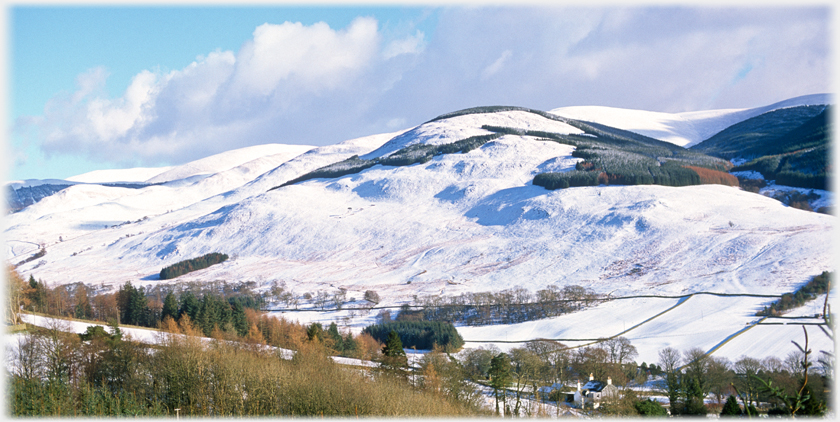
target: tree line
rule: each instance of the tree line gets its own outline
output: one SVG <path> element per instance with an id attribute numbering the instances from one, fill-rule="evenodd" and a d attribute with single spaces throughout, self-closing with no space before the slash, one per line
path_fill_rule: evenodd
<path id="1" fill-rule="evenodd" d="M 58 326 L 32 331 L 21 337 L 10 370 L 10 411 L 13 416 L 203 416 L 222 417 L 243 416 L 434 417 L 475 416 L 483 414 L 477 401 L 446 399 L 428 389 L 416 387 L 386 371 L 345 368 L 332 361 L 319 341 L 308 341 L 301 326 L 296 329 L 299 344 L 291 360 L 267 348 L 255 321 L 247 338 L 237 342 L 224 341 L 220 338 L 207 342 L 199 340 L 200 329 L 192 324 L 187 316 L 178 324 L 168 317 L 162 329 L 185 336 L 165 335 L 155 348 L 132 341 L 115 324 L 108 330 L 92 328 L 80 335 L 66 332 L 67 328 Z M 278 324 L 295 325 L 272 317 Z"/>
<path id="2" fill-rule="evenodd" d="M 585 308 L 602 298 L 592 290 L 576 285 L 569 285 L 562 287 L 551 285 L 534 293 L 521 287 L 516 287 L 496 292 L 466 292 L 459 295 L 446 297 L 437 295 L 421 296 L 414 296 L 414 306 L 403 306 L 395 319 L 399 321 L 412 320 L 435 321 L 443 321 L 468 325 L 510 324 L 552 317 L 576 311 Z"/>
<path id="3" fill-rule="evenodd" d="M 199 257 L 181 261 L 161 269 L 159 276 L 161 280 L 171 279 L 194 271 L 200 270 L 225 261 L 229 258 L 226 254 L 213 252 Z"/>
<path id="4" fill-rule="evenodd" d="M 43 281 L 30 276 L 28 282 L 18 282 L 14 293 L 20 305 L 26 310 L 43 313 L 56 316 L 107 322 L 111 321 L 121 324 L 155 328 L 168 317 L 178 321 L 186 315 L 208 336 L 216 329 L 237 334 L 241 337 L 247 333 L 248 328 L 245 322 L 245 309 L 260 310 L 263 304 L 261 296 L 246 292 L 239 293 L 229 292 L 223 296 L 209 292 L 198 295 L 189 290 L 181 293 L 179 298 L 170 290 L 162 301 L 154 296 L 150 296 L 145 287 L 134 287 L 130 281 L 118 288 L 116 292 L 92 295 L 86 285 L 79 283 L 51 288 Z M 16 275 L 9 278 L 20 279 Z"/>
<path id="5" fill-rule="evenodd" d="M 358 173 L 375 165 L 392 166 L 405 166 L 426 163 L 436 156 L 444 154 L 466 153 L 502 136 L 502 134 L 490 134 L 470 137 L 447 144 L 434 145 L 422 144 L 414 144 L 403 148 L 387 156 L 365 159 L 360 158 L 356 155 L 342 161 L 328 165 L 288 181 L 268 190 L 272 190 L 317 178 L 335 178 Z"/>
<path id="6" fill-rule="evenodd" d="M 798 106 L 771 111 L 731 126 L 692 148 L 724 159 L 744 158 L 748 161 L 732 169 L 732 171 L 757 171 L 767 180 L 775 180 L 777 184 L 812 189 L 828 189 L 831 176 L 830 156 L 831 114 L 831 106 Z"/>
<path id="7" fill-rule="evenodd" d="M 781 298 L 767 306 L 764 306 L 762 310 L 757 312 L 755 316 L 777 316 L 782 314 L 786 311 L 801 306 L 807 301 L 814 300 L 817 296 L 828 292 L 831 278 L 833 278 L 833 272 L 824 271 L 820 274 L 813 277 L 805 284 L 792 293 L 784 293 Z"/>
<path id="8" fill-rule="evenodd" d="M 463 339 L 451 323 L 436 321 L 396 321 L 370 325 L 364 328 L 362 332 L 370 335 L 377 340 L 385 344 L 391 332 L 395 332 L 399 337 L 400 341 L 405 347 L 426 350 L 432 350 L 437 347 L 448 352 L 453 352 L 461 348 L 465 344 Z"/>

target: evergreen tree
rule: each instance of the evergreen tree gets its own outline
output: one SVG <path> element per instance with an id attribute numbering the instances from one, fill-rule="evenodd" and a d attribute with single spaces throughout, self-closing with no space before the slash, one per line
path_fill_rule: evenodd
<path id="1" fill-rule="evenodd" d="M 88 296 L 87 290 L 84 285 L 80 283 L 77 288 L 75 295 L 76 295 L 76 304 L 74 310 L 74 317 L 78 319 L 88 319 L 92 318 L 93 314 L 93 310 L 90 304 Z"/>
<path id="2" fill-rule="evenodd" d="M 167 294 L 164 300 L 163 306 L 161 314 L 161 320 L 165 319 L 167 316 L 172 318 L 173 320 L 177 320 L 179 316 L 178 307 L 178 302 L 174 294 L 171 292 Z"/>
<path id="3" fill-rule="evenodd" d="M 187 291 L 181 295 L 180 307 L 178 313 L 178 317 L 180 320 L 181 315 L 187 314 L 191 321 L 196 321 L 198 314 L 199 309 L 201 304 L 192 292 Z"/>
<path id="4" fill-rule="evenodd" d="M 336 324 L 333 321 L 328 327 L 327 331 L 327 335 L 332 339 L 333 343 L 332 347 L 335 351 L 339 352 L 339 354 L 344 352 L 343 338 L 339 332 Z"/>
<path id="5" fill-rule="evenodd" d="M 307 328 L 306 332 L 308 340 L 313 341 L 323 341 L 324 336 L 322 324 L 318 323 L 313 323 Z"/>
<path id="6" fill-rule="evenodd" d="M 244 307 L 239 300 L 234 300 L 233 307 L 231 315 L 231 322 L 234 328 L 240 336 L 244 336 L 248 334 L 249 329 L 246 316 L 245 317 Z"/>
<path id="7" fill-rule="evenodd" d="M 348 332 L 344 337 L 342 342 L 343 348 L 342 352 L 342 356 L 352 357 L 358 349 L 358 345 L 352 334 Z"/>
<path id="8" fill-rule="evenodd" d="M 649 399 L 638 401 L 634 403 L 634 407 L 639 414 L 639 415 L 644 416 L 652 417 L 659 416 L 666 417 L 668 416 L 668 412 L 659 402 Z"/>
<path id="9" fill-rule="evenodd" d="M 215 324 L 218 319 L 217 316 L 217 311 L 211 298 L 211 295 L 205 294 L 202 298 L 196 320 L 196 323 L 206 336 L 210 336 L 213 330 Z"/>
<path id="10" fill-rule="evenodd" d="M 40 312 L 46 312 L 47 296 L 46 287 L 43 281 L 36 281 L 33 275 L 30 275 L 28 282 L 32 290 L 29 292 L 30 300 L 30 307 L 33 311 Z"/>
<path id="11" fill-rule="evenodd" d="M 117 305 L 120 312 L 120 323 L 129 325 L 152 326 L 155 322 L 148 321 L 148 317 L 151 313 L 147 305 L 147 301 L 143 288 L 134 288 L 129 281 L 117 291 Z"/>
<path id="12" fill-rule="evenodd" d="M 826 404 L 815 392 L 810 382 L 803 387 L 803 395 L 809 396 L 808 400 L 805 400 L 802 407 L 797 413 L 797 415 L 818 416 L 824 416 L 826 409 Z"/>
<path id="13" fill-rule="evenodd" d="M 382 350 L 383 356 L 381 365 L 386 369 L 394 372 L 403 373 L 403 371 L 408 365 L 407 359 L 402 342 L 397 332 L 392 330 L 389 334 L 388 338 Z"/>
<path id="14" fill-rule="evenodd" d="M 500 391 L 504 392 L 506 387 L 510 381 L 512 369 L 510 359 L 506 353 L 500 353 L 491 359 L 490 368 L 488 372 L 490 379 L 490 384 L 494 391 L 495 399 L 495 410 L 496 414 L 499 414 L 499 393 Z M 502 400 L 504 403 L 504 393 L 502 396 Z"/>
<path id="15" fill-rule="evenodd" d="M 741 409 L 737 402 L 736 398 L 732 395 L 729 395 L 724 405 L 720 414 L 722 416 L 740 416 L 742 413 Z"/>

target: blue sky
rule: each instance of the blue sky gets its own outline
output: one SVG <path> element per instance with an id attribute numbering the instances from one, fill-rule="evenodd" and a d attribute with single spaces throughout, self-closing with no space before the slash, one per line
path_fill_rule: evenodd
<path id="1" fill-rule="evenodd" d="M 830 91 L 830 9 L 825 6 L 720 9 L 679 6 L 572 8 L 524 7 L 427 7 L 386 5 L 377 7 L 82 7 L 20 6 L 7 8 L 10 135 L 7 179 L 63 178 L 97 169 L 178 164 L 234 148 L 265 143 L 325 145 L 360 136 L 403 129 L 457 109 L 481 105 L 516 105 L 546 110 L 569 105 L 599 105 L 669 112 L 761 106 L 788 98 Z"/>

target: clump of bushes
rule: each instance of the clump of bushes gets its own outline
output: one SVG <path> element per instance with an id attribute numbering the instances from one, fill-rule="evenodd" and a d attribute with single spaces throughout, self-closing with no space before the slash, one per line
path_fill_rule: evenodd
<path id="1" fill-rule="evenodd" d="M 160 272 L 160 279 L 164 280 L 171 279 L 190 272 L 199 270 L 210 267 L 212 265 L 224 262 L 228 259 L 228 255 L 214 252 L 192 259 L 182 261 L 164 268 Z"/>
<path id="2" fill-rule="evenodd" d="M 738 177 L 739 184 L 741 188 L 745 191 L 755 193 L 759 193 L 761 189 L 767 186 L 767 181 L 763 179 L 754 179 L 742 177 Z"/>

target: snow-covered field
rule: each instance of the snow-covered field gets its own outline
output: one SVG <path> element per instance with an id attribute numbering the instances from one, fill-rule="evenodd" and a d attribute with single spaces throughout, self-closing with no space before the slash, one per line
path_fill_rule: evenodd
<path id="1" fill-rule="evenodd" d="M 553 318 L 516 324 L 478 327 L 457 327 L 469 347 L 493 345 L 504 351 L 525 345 L 511 342 L 538 338 L 555 339 L 569 347 L 589 345 L 597 338 L 620 335 L 628 339 L 638 352 L 637 362 L 657 363 L 659 351 L 669 346 L 683 352 L 695 348 L 735 361 L 744 356 L 760 359 L 770 356 L 782 358 L 797 348 L 791 341 L 804 345 L 803 327 L 795 322 L 815 323 L 823 320 L 813 318 L 815 312 L 811 312 L 817 305 L 821 313 L 823 302 L 819 299 L 800 308 L 790 311 L 789 315 L 804 315 L 809 318 L 787 321 L 790 325 L 768 325 L 779 320 L 767 319 L 762 324 L 754 313 L 772 300 L 766 298 L 722 297 L 707 295 L 695 295 L 685 299 L 645 298 L 612 301 L 575 313 Z M 816 326 L 808 325 L 809 346 L 817 356 L 819 350 L 834 351 L 834 342 Z"/>
<path id="2" fill-rule="evenodd" d="M 414 295 L 452 296 L 467 292 L 497 291 L 518 286 L 533 292 L 551 286 L 578 285 L 612 297 L 639 294 L 680 295 L 698 292 L 781 294 L 795 290 L 813 276 L 835 267 L 831 241 L 836 217 L 788 208 L 776 200 L 724 186 L 602 186 L 549 191 L 530 183 L 536 173 L 574 169 L 573 147 L 524 136 L 506 135 L 465 154 L 439 155 L 427 163 L 401 167 L 375 166 L 360 173 L 334 179 L 316 179 L 268 191 L 309 171 L 358 155 L 369 158 L 385 155 L 417 142 L 446 143 L 485 133 L 483 124 L 574 134 L 574 127 L 530 113 L 511 111 L 441 120 L 397 133 L 369 136 L 326 147 L 275 146 L 234 151 L 154 173 L 148 170 L 86 174 L 76 180 L 105 182 L 143 180 L 163 183 L 135 190 L 86 183 L 73 186 L 5 218 L 6 256 L 11 265 L 22 261 L 44 247 L 47 255 L 17 267 L 24 278 L 32 275 L 53 285 L 82 282 L 100 289 L 131 283 L 144 286 L 192 281 L 255 281 L 263 290 L 280 281 L 297 296 L 346 289 L 348 298 L 360 300 L 366 290 L 377 291 L 386 307 L 412 302 Z M 607 302 L 584 311 L 555 318 L 513 325 L 458 328 L 471 347 L 479 341 L 520 341 L 538 337 L 563 339 L 570 346 L 623 332 L 639 350 L 641 360 L 654 362 L 658 349 L 668 346 L 682 350 L 697 347 L 734 358 L 749 351 L 758 357 L 785 353 L 802 334 L 788 326 L 755 326 L 720 344 L 758 319 L 750 315 L 773 299 L 695 295 L 679 303 L 678 299 L 632 299 Z M 224 252 L 232 257 L 227 262 L 168 281 L 158 280 L 161 267 L 211 252 Z M 306 321 L 336 320 L 356 331 L 375 320 L 374 313 L 343 311 L 324 313 L 289 313 L 285 316 Z M 691 120 L 697 133 L 699 123 L 747 117 L 746 113 L 707 113 L 718 117 Z M 690 141 L 693 132 L 676 125 L 673 132 Z M 302 299 L 301 307 L 312 308 L 312 303 Z M 824 341 L 818 347 L 834 347 Z"/>

